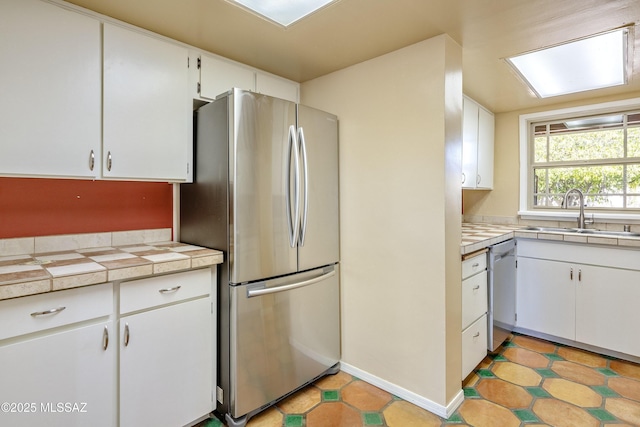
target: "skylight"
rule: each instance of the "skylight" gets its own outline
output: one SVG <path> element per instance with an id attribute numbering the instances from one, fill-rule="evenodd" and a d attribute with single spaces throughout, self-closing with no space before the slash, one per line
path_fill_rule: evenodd
<path id="1" fill-rule="evenodd" d="M 285 27 L 289 26 L 294 23 L 333 2 L 337 0 L 228 0 L 232 3 L 238 4 L 264 17 Z"/>
<path id="2" fill-rule="evenodd" d="M 627 52 L 627 39 L 628 29 L 624 28 L 591 37 L 544 49 L 512 57 L 507 59 L 538 97 L 543 98 L 614 86 L 627 84 L 626 66 Z"/>

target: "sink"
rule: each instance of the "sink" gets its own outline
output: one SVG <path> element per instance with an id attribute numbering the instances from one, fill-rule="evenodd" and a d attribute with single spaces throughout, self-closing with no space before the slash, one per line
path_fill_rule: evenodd
<path id="1" fill-rule="evenodd" d="M 523 229 L 528 231 L 547 232 L 573 233 L 577 234 L 598 235 L 605 235 L 629 237 L 640 237 L 640 233 L 633 232 L 617 231 L 609 231 L 592 229 L 578 228 L 549 227 L 544 227 L 530 226 Z"/>

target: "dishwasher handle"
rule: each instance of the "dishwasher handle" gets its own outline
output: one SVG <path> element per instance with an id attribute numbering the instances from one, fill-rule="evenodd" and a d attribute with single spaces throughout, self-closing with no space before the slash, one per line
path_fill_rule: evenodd
<path id="1" fill-rule="evenodd" d="M 275 287 L 269 288 L 247 289 L 247 298 L 266 295 L 296 289 L 314 284 L 322 281 L 331 277 L 335 275 L 335 269 L 329 272 L 315 278 L 299 282 Z"/>

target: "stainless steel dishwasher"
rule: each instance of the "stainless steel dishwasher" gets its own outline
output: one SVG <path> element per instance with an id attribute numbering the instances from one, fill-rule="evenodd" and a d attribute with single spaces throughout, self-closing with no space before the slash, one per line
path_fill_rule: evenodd
<path id="1" fill-rule="evenodd" d="M 515 240 L 512 239 L 489 247 L 488 286 L 488 311 L 488 349 L 493 352 L 499 347 L 514 329 L 516 318 L 516 277 Z"/>

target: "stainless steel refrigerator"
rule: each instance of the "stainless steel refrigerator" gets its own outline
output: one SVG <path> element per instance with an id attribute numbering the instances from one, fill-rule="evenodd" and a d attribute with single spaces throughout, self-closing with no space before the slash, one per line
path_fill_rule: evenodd
<path id="1" fill-rule="evenodd" d="M 217 409 L 231 426 L 243 426 L 248 418 L 270 404 L 323 374 L 337 371 L 340 352 L 339 291 L 338 145 L 337 116 L 284 100 L 237 89 L 198 109 L 194 117 L 196 127 L 194 183 L 181 185 L 180 220 L 180 241 L 223 250 L 225 259 L 219 270 L 218 314 Z"/>

